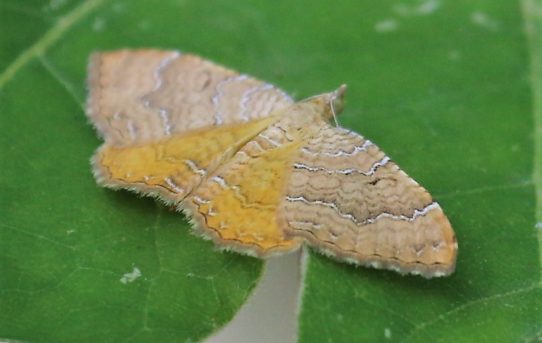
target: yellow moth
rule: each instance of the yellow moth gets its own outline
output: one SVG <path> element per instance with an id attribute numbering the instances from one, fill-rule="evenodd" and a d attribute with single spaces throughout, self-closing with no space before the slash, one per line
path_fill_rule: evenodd
<path id="1" fill-rule="evenodd" d="M 340 261 L 432 277 L 453 273 L 457 252 L 457 244 L 453 230 L 443 211 L 426 190 L 408 176 L 372 142 L 353 132 L 329 123 L 341 110 L 345 87 L 297 102 L 275 86 L 225 68 L 193 55 L 161 50 L 121 50 L 92 55 L 89 69 L 88 115 L 104 141 L 92 160 L 94 174 L 99 184 L 112 188 L 122 188 L 157 197 L 188 215 L 196 232 L 211 239 L 220 247 L 260 257 L 293 251 L 306 244 Z"/>

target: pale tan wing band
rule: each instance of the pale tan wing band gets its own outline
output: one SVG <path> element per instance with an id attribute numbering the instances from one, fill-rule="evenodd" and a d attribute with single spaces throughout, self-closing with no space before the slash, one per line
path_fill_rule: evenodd
<path id="1" fill-rule="evenodd" d="M 156 86 L 155 72 L 166 62 L 178 56 L 178 52 L 168 51 L 144 50 L 136 54 L 128 50 L 120 50 L 109 53 L 94 53 L 90 59 L 88 75 L 89 96 L 87 102 L 87 114 L 105 141 L 117 145 L 122 145 L 136 141 L 140 138 L 148 139 L 152 132 L 160 131 L 160 124 L 156 119 L 157 115 L 153 109 L 148 108 L 140 99 L 154 90 Z"/>
<path id="2" fill-rule="evenodd" d="M 90 91 L 87 109 L 88 115 L 106 142 L 118 146 L 138 144 L 162 139 L 173 134 L 184 133 L 202 128 L 247 122 L 264 117 L 287 106 L 292 103 L 292 99 L 279 89 L 271 85 L 250 77 L 222 67 L 193 55 L 172 51 L 150 50 L 122 50 L 114 52 L 92 54 L 89 66 L 89 78 L 88 83 Z"/>
<path id="3" fill-rule="evenodd" d="M 312 246 L 338 259 L 358 264 L 418 274 L 428 277 L 447 275 L 454 270 L 457 247 L 454 233 L 447 218 L 428 192 L 397 167 L 376 145 L 357 134 L 341 128 L 337 128 L 324 124 L 319 133 L 302 148 L 294 163 L 284 199 L 279 210 L 279 223 L 286 233 L 294 237 L 304 237 Z"/>

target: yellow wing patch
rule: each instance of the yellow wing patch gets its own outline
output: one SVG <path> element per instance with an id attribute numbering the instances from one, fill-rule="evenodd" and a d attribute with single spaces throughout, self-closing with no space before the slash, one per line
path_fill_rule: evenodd
<path id="1" fill-rule="evenodd" d="M 270 145 L 263 137 L 274 128 L 270 128 L 259 135 L 244 147 L 227 163 L 222 166 L 183 202 L 182 206 L 191 214 L 196 226 L 222 246 L 258 256 L 266 256 L 276 252 L 290 251 L 299 248 L 301 239 L 286 239 L 276 220 L 278 203 L 282 200 L 285 185 L 288 177 L 289 166 L 294 156 L 299 150 L 301 142 L 284 140 L 284 144 L 280 143 L 276 146 Z"/>
<path id="2" fill-rule="evenodd" d="M 218 167 L 221 162 L 230 158 L 237 150 L 261 131 L 270 125 L 276 119 L 270 117 L 244 124 L 225 126 L 195 131 L 185 135 L 176 135 L 154 143 L 130 146 L 115 146 L 106 144 L 99 149 L 93 159 L 94 172 L 98 181 L 103 185 L 113 188 L 126 188 L 141 192 L 145 194 L 156 195 L 167 202 L 178 202 L 184 198 Z"/>

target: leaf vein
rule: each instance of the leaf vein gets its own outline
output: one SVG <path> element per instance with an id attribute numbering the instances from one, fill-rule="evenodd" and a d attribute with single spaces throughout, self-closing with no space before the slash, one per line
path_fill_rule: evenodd
<path id="1" fill-rule="evenodd" d="M 40 234 L 38 234 L 18 228 L 8 225 L 4 224 L 0 224 L 0 227 L 13 231 L 17 233 L 20 233 L 25 235 L 54 245 L 59 246 L 68 250 L 74 251 L 75 247 L 68 245 L 56 240 L 52 239 Z"/>
<path id="2" fill-rule="evenodd" d="M 542 288 L 542 282 L 537 282 L 527 286 L 506 292 L 499 293 L 485 297 L 480 298 L 463 303 L 463 304 L 445 312 L 437 316 L 435 319 L 420 323 L 401 340 L 403 342 L 407 341 L 413 336 L 422 332 L 427 328 L 445 320 L 449 317 L 465 310 L 473 306 L 487 303 L 494 300 L 516 295 L 518 294 L 525 293 Z"/>
<path id="3" fill-rule="evenodd" d="M 44 56 L 40 54 L 39 59 L 40 63 L 42 64 L 44 68 L 55 80 L 59 82 L 61 86 L 65 89 L 66 92 L 83 111 L 85 111 L 85 107 L 83 102 L 78 98 L 76 93 L 75 88 L 70 82 L 60 75 L 60 74 Z"/>
<path id="4" fill-rule="evenodd" d="M 0 75 L 0 90 L 3 89 L 6 84 L 11 81 L 18 71 L 34 58 L 41 55 L 52 45 L 58 41 L 64 34 L 68 30 L 76 23 L 83 18 L 94 9 L 103 3 L 105 0 L 88 0 L 64 16 L 58 19 L 55 25 L 51 27 L 47 32 L 32 45 L 27 49 L 21 52 L 15 59 Z"/>
<path id="5" fill-rule="evenodd" d="M 145 300 L 143 308 L 143 330 L 146 331 L 152 329 L 148 326 L 149 304 L 152 291 L 156 284 L 156 278 L 158 278 L 162 272 L 162 263 L 159 250 L 157 243 L 157 231 L 162 215 L 163 209 L 159 205 L 157 215 L 154 223 L 151 228 L 153 232 L 153 244 L 157 260 L 158 266 L 158 275 L 150 279 L 150 281 Z"/>
<path id="6" fill-rule="evenodd" d="M 440 194 L 436 194 L 434 197 L 437 199 L 452 198 L 465 195 L 481 194 L 494 191 L 498 191 L 516 189 L 524 188 L 535 185 L 532 180 L 522 182 L 500 185 L 493 185 L 474 188 L 464 190 L 460 190 L 448 193 Z"/>

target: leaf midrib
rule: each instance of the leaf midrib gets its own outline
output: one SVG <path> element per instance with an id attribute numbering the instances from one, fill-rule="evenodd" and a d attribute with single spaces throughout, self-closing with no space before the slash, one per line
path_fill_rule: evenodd
<path id="1" fill-rule="evenodd" d="M 55 24 L 47 31 L 33 44 L 27 49 L 21 52 L 13 61 L 0 75 L 0 92 L 6 84 L 10 82 L 20 69 L 30 62 L 33 59 L 44 54 L 47 49 L 55 43 L 63 36 L 65 32 L 100 5 L 106 1 L 104 0 L 87 0 L 70 12 L 64 16 L 59 18 Z"/>

